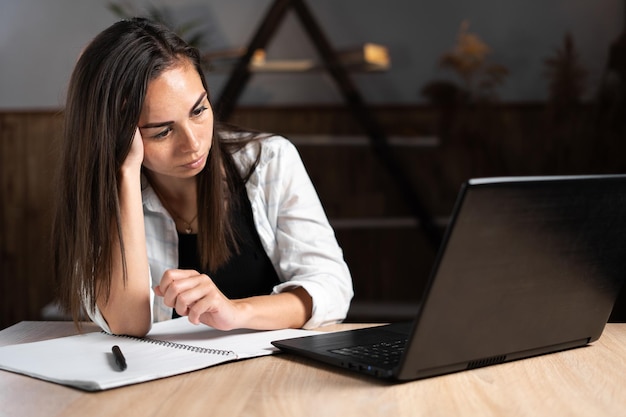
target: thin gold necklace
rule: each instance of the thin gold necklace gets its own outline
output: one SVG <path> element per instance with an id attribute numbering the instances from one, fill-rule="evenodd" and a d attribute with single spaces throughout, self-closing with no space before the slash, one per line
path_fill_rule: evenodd
<path id="1" fill-rule="evenodd" d="M 174 212 L 172 210 L 172 214 L 177 218 L 184 223 L 185 227 L 184 230 L 186 234 L 192 234 L 193 231 L 192 224 L 196 219 L 198 215 L 196 212 L 196 214 L 189 222 L 184 219 Z"/>
<path id="2" fill-rule="evenodd" d="M 186 234 L 192 234 L 193 230 L 192 224 L 198 218 L 198 212 L 189 222 L 183 218 L 170 207 L 166 202 L 162 195 L 153 184 L 153 189 L 159 198 L 161 202 L 170 213 L 184 224 L 184 230 Z"/>

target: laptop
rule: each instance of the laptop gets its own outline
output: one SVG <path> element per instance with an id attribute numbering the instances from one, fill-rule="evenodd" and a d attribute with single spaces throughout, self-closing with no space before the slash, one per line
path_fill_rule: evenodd
<path id="1" fill-rule="evenodd" d="M 519 177 L 472 179 L 462 186 L 416 316 L 411 322 L 396 323 L 363 329 L 323 334 L 271 342 L 280 350 L 381 378 L 404 381 L 426 378 L 584 346 L 600 338 L 626 274 L 626 175 Z"/>

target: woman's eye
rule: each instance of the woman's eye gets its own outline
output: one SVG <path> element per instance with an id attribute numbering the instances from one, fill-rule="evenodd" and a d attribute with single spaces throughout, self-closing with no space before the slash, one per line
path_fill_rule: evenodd
<path id="1" fill-rule="evenodd" d="M 153 136 L 153 138 L 158 139 L 160 139 L 166 137 L 172 130 L 172 128 L 171 127 L 167 127 L 167 128 Z"/>
<path id="2" fill-rule="evenodd" d="M 201 106 L 197 108 L 192 112 L 193 117 L 194 116 L 199 116 L 204 113 L 207 109 L 207 107 L 203 106 Z"/>

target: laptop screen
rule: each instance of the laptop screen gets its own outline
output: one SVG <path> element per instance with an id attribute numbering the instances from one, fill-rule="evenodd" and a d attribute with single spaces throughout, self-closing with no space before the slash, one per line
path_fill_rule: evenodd
<path id="1" fill-rule="evenodd" d="M 570 343 L 585 343 L 598 338 L 610 314 L 615 297 L 621 287 L 626 268 L 626 177 L 612 177 L 567 177 L 502 179 L 470 181 L 460 195 L 452 222 L 449 228 L 416 324 L 416 334 L 408 347 L 411 353 L 406 356 L 413 369 L 435 368 L 452 364 L 501 358 L 519 352 L 549 350 Z"/>

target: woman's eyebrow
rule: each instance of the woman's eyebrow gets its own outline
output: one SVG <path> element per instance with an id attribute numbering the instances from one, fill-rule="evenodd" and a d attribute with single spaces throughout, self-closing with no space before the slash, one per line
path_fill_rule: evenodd
<path id="1" fill-rule="evenodd" d="M 157 128 L 168 126 L 174 124 L 174 121 L 163 121 L 165 122 L 160 122 L 148 123 L 139 127 L 140 129 L 144 129 Z M 191 108 L 190 113 L 190 115 L 204 99 L 208 93 L 204 92 L 203 92 Z"/>
<path id="2" fill-rule="evenodd" d="M 191 108 L 190 110 L 190 114 L 197 108 L 199 104 L 203 101 L 207 94 L 206 91 L 202 93 L 198 99 Z"/>
<path id="3" fill-rule="evenodd" d="M 162 122 L 148 123 L 144 125 L 138 127 L 141 129 L 145 129 L 156 128 L 167 126 L 174 124 L 174 122 L 172 121 L 164 121 L 166 122 Z"/>

